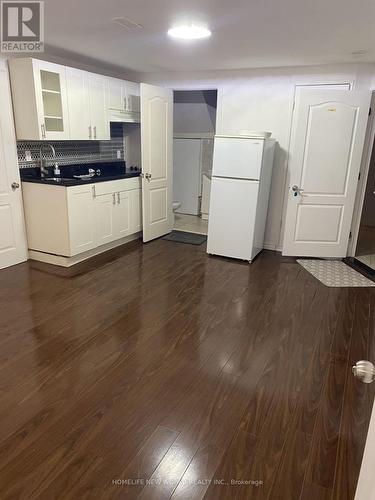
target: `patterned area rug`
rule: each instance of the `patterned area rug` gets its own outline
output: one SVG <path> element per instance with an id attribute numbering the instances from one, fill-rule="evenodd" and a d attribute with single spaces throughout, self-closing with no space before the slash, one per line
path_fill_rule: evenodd
<path id="1" fill-rule="evenodd" d="M 344 262 L 336 260 L 312 259 L 299 259 L 296 261 L 310 273 L 326 286 L 331 287 L 374 287 L 375 283 L 367 278 L 344 263 Z"/>

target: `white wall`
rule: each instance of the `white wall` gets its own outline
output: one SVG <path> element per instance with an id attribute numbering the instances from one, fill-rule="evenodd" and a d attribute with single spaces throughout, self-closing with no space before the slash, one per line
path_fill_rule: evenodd
<path id="1" fill-rule="evenodd" d="M 307 84 L 343 83 L 351 82 L 356 89 L 372 89 L 375 72 L 373 65 L 363 64 L 348 64 L 290 68 L 276 68 L 252 70 L 219 71 L 188 73 L 150 73 L 138 74 L 134 77 L 139 81 L 169 87 L 175 90 L 194 89 L 218 89 L 217 133 L 230 133 L 243 129 L 271 131 L 278 142 L 275 158 L 265 242 L 268 248 L 279 248 L 282 243 L 282 234 L 281 227 L 285 202 L 285 189 L 290 131 L 291 125 L 295 86 Z"/>
<path id="2" fill-rule="evenodd" d="M 201 133 L 205 134 L 209 133 L 214 135 L 215 131 L 216 113 L 216 108 L 208 103 L 206 101 L 203 91 L 195 91 L 193 92 L 182 92 L 177 95 L 175 94 L 173 115 L 174 117 L 174 133 L 192 133 L 197 134 Z"/>

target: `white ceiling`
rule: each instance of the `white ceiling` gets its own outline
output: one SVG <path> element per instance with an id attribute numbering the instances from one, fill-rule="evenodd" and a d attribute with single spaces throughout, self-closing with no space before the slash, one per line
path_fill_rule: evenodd
<path id="1" fill-rule="evenodd" d="M 232 69 L 348 62 L 375 62 L 375 0 L 143 0 L 46 0 L 45 5 L 45 41 L 48 52 L 108 67 L 146 72 Z M 195 21 L 207 23 L 213 33 L 210 39 L 192 41 L 177 41 L 169 38 L 166 33 L 169 27 L 178 21 Z M 131 31 L 110 21 L 114 18 L 124 16 L 144 27 Z M 353 56 L 351 52 L 366 51 L 365 55 Z"/>

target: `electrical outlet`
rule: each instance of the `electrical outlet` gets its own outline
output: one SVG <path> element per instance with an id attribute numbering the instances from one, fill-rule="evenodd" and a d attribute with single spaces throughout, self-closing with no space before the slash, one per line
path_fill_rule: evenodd
<path id="1" fill-rule="evenodd" d="M 121 157 L 121 150 L 117 150 L 117 159 L 121 159 L 122 155 Z"/>
<path id="2" fill-rule="evenodd" d="M 31 151 L 29 150 L 25 150 L 25 155 L 26 161 L 32 161 Z"/>

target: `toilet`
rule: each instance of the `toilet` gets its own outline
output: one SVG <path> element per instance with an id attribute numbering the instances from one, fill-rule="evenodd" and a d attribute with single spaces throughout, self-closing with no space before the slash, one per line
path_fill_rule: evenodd
<path id="1" fill-rule="evenodd" d="M 178 210 L 181 206 L 182 203 L 179 201 L 174 201 L 173 204 L 173 212 L 177 212 L 175 211 Z"/>

